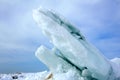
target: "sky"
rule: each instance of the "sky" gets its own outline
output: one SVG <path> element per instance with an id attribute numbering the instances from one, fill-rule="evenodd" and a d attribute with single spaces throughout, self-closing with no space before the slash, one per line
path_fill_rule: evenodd
<path id="1" fill-rule="evenodd" d="M 104 56 L 109 59 L 115 58 L 116 57 L 120 57 L 120 6 L 120 1 L 118 0 L 11 0 L 0 0 L 0 73 L 4 73 L 25 72 L 37 72 L 42 71 L 47 69 L 48 70 L 46 66 L 35 57 L 35 52 L 40 45 L 43 45 L 49 47 L 47 48 L 51 48 L 52 46 L 47 39 L 41 32 L 41 31 L 38 26 L 35 22 L 32 17 L 32 11 L 40 6 L 47 9 L 51 9 L 57 12 L 63 16 L 79 29 L 86 38 L 88 42 L 92 44 L 99 49 Z"/>

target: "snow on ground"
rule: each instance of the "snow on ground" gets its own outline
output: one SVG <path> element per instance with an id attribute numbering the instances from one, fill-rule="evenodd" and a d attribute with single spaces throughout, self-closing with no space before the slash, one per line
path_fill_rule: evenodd
<path id="1" fill-rule="evenodd" d="M 50 73 L 46 71 L 43 72 L 31 73 L 23 73 L 9 74 L 0 74 L 0 80 L 45 80 L 46 76 Z"/>
<path id="2" fill-rule="evenodd" d="M 22 73 L 8 74 L 0 74 L 0 80 L 86 80 L 82 77 L 79 77 L 78 73 L 77 75 L 75 71 L 71 69 L 72 70 L 70 70 L 66 73 L 64 73 L 60 74 L 62 73 L 57 73 L 53 75 L 53 74 L 50 73 L 52 72 L 42 71 L 44 72 L 30 73 Z M 117 79 L 114 80 L 120 80 L 120 58 L 115 58 L 109 61 L 111 61 L 112 68 L 114 69 L 114 73 L 115 73 Z"/>

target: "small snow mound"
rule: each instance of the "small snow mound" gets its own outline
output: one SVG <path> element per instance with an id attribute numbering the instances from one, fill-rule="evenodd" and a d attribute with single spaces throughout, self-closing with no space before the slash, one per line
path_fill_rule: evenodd
<path id="1" fill-rule="evenodd" d="M 115 74 L 116 78 L 119 78 L 120 80 L 120 58 L 114 58 L 110 60 L 111 62 L 112 67 Z"/>
<path id="2" fill-rule="evenodd" d="M 120 65 L 120 58 L 116 57 L 116 58 L 111 59 L 111 61 L 119 65 Z"/>

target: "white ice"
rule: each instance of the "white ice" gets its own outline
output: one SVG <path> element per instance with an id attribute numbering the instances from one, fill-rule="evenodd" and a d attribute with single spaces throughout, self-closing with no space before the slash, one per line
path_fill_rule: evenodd
<path id="1" fill-rule="evenodd" d="M 85 40 L 85 38 L 80 32 L 80 31 L 71 24 L 69 22 L 59 15 L 56 14 L 56 13 L 49 10 L 39 8 L 33 11 L 33 17 L 34 19 L 40 27 L 43 33 L 50 41 L 58 51 L 60 51 L 61 56 L 62 54 L 63 59 L 64 61 L 64 59 L 69 62 L 73 65 L 78 69 L 79 69 L 80 76 L 84 77 L 84 79 L 89 80 L 95 79 L 100 80 L 113 80 L 117 78 L 116 74 L 113 72 L 116 72 L 113 66 L 111 65 L 112 63 L 103 56 L 100 51 L 93 46 Z M 45 56 L 47 55 L 45 54 L 50 55 L 51 51 L 49 52 L 44 52 L 47 50 L 44 50 L 38 49 L 39 53 L 37 53 L 37 57 L 42 61 L 46 61 L 44 63 L 50 67 L 54 66 L 52 65 L 56 63 L 56 64 L 60 64 L 61 61 L 57 61 L 57 60 L 58 59 L 54 58 L 53 63 L 51 63 L 46 63 L 50 61 L 46 59 L 45 58 L 50 58 L 49 56 Z M 44 56 L 44 58 L 43 58 L 41 58 L 41 52 Z"/>

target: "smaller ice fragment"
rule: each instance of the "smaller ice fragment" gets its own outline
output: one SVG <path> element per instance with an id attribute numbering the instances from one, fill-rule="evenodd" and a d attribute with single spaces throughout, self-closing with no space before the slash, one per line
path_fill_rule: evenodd
<path id="1" fill-rule="evenodd" d="M 35 54 L 36 54 L 36 57 L 38 57 L 50 70 L 51 71 L 54 73 L 63 72 L 63 73 L 68 71 L 66 70 L 70 70 L 68 69 L 73 68 L 73 66 L 64 60 L 62 59 L 64 58 L 62 58 L 53 52 L 56 52 L 54 50 L 50 50 L 43 46 L 40 46 L 37 50 Z"/>

